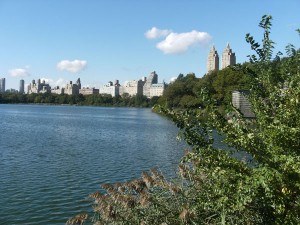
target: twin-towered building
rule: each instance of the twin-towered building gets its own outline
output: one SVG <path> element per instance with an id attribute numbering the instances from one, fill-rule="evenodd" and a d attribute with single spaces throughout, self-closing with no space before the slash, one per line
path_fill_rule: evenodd
<path id="1" fill-rule="evenodd" d="M 213 46 L 210 51 L 208 56 L 207 65 L 207 71 L 208 73 L 215 70 L 219 70 L 219 57 L 218 53 L 215 48 L 215 46 Z M 229 44 L 229 42 L 223 52 L 222 57 L 222 65 L 221 69 L 223 69 L 231 65 L 237 64 L 236 63 L 236 58 L 235 54 L 230 47 Z"/>

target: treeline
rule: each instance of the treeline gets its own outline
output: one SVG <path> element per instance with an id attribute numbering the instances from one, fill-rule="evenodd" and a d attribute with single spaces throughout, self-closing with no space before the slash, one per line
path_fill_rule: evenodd
<path id="1" fill-rule="evenodd" d="M 253 71 L 257 70 L 258 65 L 247 62 L 228 67 L 218 71 L 213 71 L 204 75 L 203 77 L 197 78 L 193 72 L 186 75 L 180 74 L 174 82 L 168 85 L 168 86 L 158 101 L 161 106 L 171 109 L 181 108 L 182 109 L 188 109 L 203 107 L 203 100 L 200 96 L 203 89 L 205 89 L 208 94 L 219 108 L 223 108 L 227 105 L 231 104 L 232 100 L 232 91 L 237 90 L 250 90 L 254 82 L 250 82 L 253 78 Z M 273 71 L 279 71 L 283 64 L 290 60 L 289 57 L 282 57 L 277 56 L 273 60 L 269 62 Z M 289 69 L 294 73 L 297 69 L 294 64 Z M 282 79 L 280 82 L 284 82 Z"/>
<path id="2" fill-rule="evenodd" d="M 121 96 L 112 97 L 111 95 L 105 94 L 81 95 L 83 94 L 75 95 L 58 94 L 48 93 L 43 93 L 36 94 L 34 93 L 30 94 L 8 93 L 0 93 L 0 104 L 63 104 L 78 105 L 101 106 L 129 107 L 152 107 L 157 103 L 158 97 L 154 97 L 150 99 L 143 95 L 129 96 L 128 94 L 124 94 Z"/>
<path id="3" fill-rule="evenodd" d="M 205 75 L 201 78 L 197 78 L 193 72 L 186 75 L 180 74 L 175 81 L 168 85 L 165 90 L 163 96 L 148 98 L 142 95 L 130 96 L 127 93 L 120 96 L 113 97 L 107 94 L 80 95 L 52 94 L 54 93 L 34 94 L 0 93 L 0 104 L 10 104 L 14 103 L 29 104 L 59 104 L 82 105 L 105 106 L 130 107 L 151 107 L 157 104 L 169 108 L 199 108 L 202 104 L 202 99 L 198 97 L 202 89 L 205 88 L 211 96 L 217 102 L 219 106 L 223 106 L 229 104 L 231 100 L 232 91 L 239 89 L 249 89 L 250 87 L 249 76 L 244 71 L 247 66 L 246 62 L 245 64 L 234 67 L 229 67 L 219 71 L 213 71 Z"/>
<path id="4" fill-rule="evenodd" d="M 228 67 L 222 70 L 217 71 L 213 71 L 204 75 L 203 77 L 197 78 L 193 72 L 186 75 L 180 74 L 175 81 L 169 84 L 166 88 L 162 96 L 149 99 L 145 96 L 141 95 L 131 96 L 124 94 L 120 96 L 113 97 L 107 94 L 79 95 L 54 94 L 50 93 L 38 94 L 26 94 L 24 95 L 16 93 L 0 93 L 0 104 L 18 103 L 27 104 L 37 103 L 38 104 L 59 104 L 82 105 L 105 106 L 130 107 L 152 107 L 157 104 L 170 109 L 182 108 L 180 109 L 198 108 L 203 106 L 203 99 L 199 97 L 202 89 L 205 89 L 214 101 L 216 102 L 220 109 L 221 109 L 232 102 L 232 90 L 243 90 L 251 88 L 251 70 L 254 70 L 255 65 L 248 63 L 244 63 Z M 272 68 L 275 70 L 287 59 L 283 58 L 280 61 L 276 57 L 272 62 Z"/>
<path id="5" fill-rule="evenodd" d="M 232 91 L 240 89 L 249 89 L 250 87 L 249 76 L 244 72 L 247 66 L 246 63 L 242 65 L 238 65 L 234 67 L 229 67 L 219 71 L 213 71 L 205 75 L 201 78 L 197 78 L 193 72 L 185 76 L 181 73 L 176 80 L 168 86 L 163 95 L 159 101 L 160 105 L 169 108 L 199 108 L 202 104 L 202 100 L 199 96 L 202 89 L 205 88 L 208 92 L 211 97 L 216 101 L 219 106 L 223 106 L 229 104 L 231 101 Z"/>

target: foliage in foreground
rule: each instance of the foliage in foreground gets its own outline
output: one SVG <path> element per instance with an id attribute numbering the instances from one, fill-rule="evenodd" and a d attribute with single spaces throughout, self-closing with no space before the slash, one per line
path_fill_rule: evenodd
<path id="1" fill-rule="evenodd" d="M 217 109 L 216 104 L 204 90 L 201 94 L 205 109 L 197 110 L 174 111 L 161 108 L 177 125 L 182 131 L 181 135 L 192 148 L 184 157 L 179 167 L 180 177 L 177 182 L 169 182 L 158 172 L 154 170 L 143 174 L 141 178 L 121 184 L 103 185 L 105 193 L 97 192 L 91 195 L 94 200 L 94 208 L 95 214 L 92 220 L 95 224 L 230 224 L 300 224 L 300 218 L 300 84 L 300 51 L 289 45 L 286 50 L 289 57 L 280 59 L 278 54 L 272 61 L 273 42 L 269 38 L 271 23 L 271 16 L 264 16 L 259 26 L 264 29 L 264 38 L 261 46 L 248 34 L 246 39 L 257 54 L 250 56 L 250 61 L 256 67 L 249 67 L 247 71 L 251 76 L 251 89 L 249 99 L 252 105 L 252 109 L 256 116 L 256 120 L 247 120 L 242 117 L 241 113 L 233 108 L 229 118 L 223 116 Z M 215 145 L 214 140 L 216 133 L 223 136 L 230 150 L 220 149 Z M 69 220 L 68 224 L 83 224 L 87 215 L 80 215 Z M 278 67 L 274 67 L 274 60 L 282 61 Z M 203 117 L 207 118 L 206 122 L 201 122 Z M 239 157 L 243 153 L 245 158 Z"/>

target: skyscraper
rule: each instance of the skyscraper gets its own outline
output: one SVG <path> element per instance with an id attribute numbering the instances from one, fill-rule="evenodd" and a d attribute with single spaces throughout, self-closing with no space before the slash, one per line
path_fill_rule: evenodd
<path id="1" fill-rule="evenodd" d="M 154 70 L 153 73 L 152 71 L 146 80 L 143 86 L 143 95 L 144 95 L 148 97 L 150 97 L 150 89 L 152 85 L 153 84 L 157 84 L 158 82 L 158 76 Z"/>
<path id="2" fill-rule="evenodd" d="M 1 78 L 0 81 L 0 92 L 5 92 L 5 78 Z"/>
<path id="3" fill-rule="evenodd" d="M 232 48 L 231 50 L 228 42 L 227 45 L 223 52 L 222 57 L 222 69 L 223 69 L 231 65 L 237 64 L 236 63 L 236 58 L 235 53 L 232 52 Z"/>
<path id="4" fill-rule="evenodd" d="M 214 46 L 213 46 L 210 51 L 209 56 L 208 54 L 207 69 L 208 73 L 214 70 L 219 70 L 219 57 L 217 51 L 216 51 Z"/>
<path id="5" fill-rule="evenodd" d="M 21 78 L 19 88 L 19 92 L 20 94 L 24 94 L 24 80 L 22 79 Z"/>

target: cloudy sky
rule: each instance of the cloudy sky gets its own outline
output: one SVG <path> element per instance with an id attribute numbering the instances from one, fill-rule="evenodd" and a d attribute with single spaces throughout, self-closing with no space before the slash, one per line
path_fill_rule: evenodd
<path id="1" fill-rule="evenodd" d="M 218 0 L 81 0 L 0 0 L 0 78 L 6 77 L 6 88 L 18 88 L 19 79 L 24 79 L 27 85 L 31 80 L 40 78 L 44 79 L 52 85 L 63 85 L 70 80 L 75 81 L 80 76 L 83 85 L 99 87 L 109 81 L 119 79 L 122 85 L 126 80 L 138 79 L 144 76 L 148 76 L 152 71 L 156 71 L 159 77 L 159 82 L 167 81 L 181 73 L 186 74 L 193 71 L 200 78 L 206 73 L 206 61 L 210 46 L 215 45 L 220 56 L 228 41 L 237 57 L 237 62 L 241 63 L 247 61 L 247 55 L 252 54 L 250 47 L 245 41 L 245 33 L 251 33 L 258 42 L 262 39 L 262 30 L 257 26 L 263 14 L 269 14 L 273 16 L 273 25 L 271 37 L 277 44 L 276 50 L 284 51 L 285 46 L 290 42 L 300 48 L 299 39 L 295 29 L 300 28 L 300 0 L 294 0 L 285 1 L 279 0 L 266 1 L 256 0 L 249 1 L 241 0 L 222 1 Z"/>

